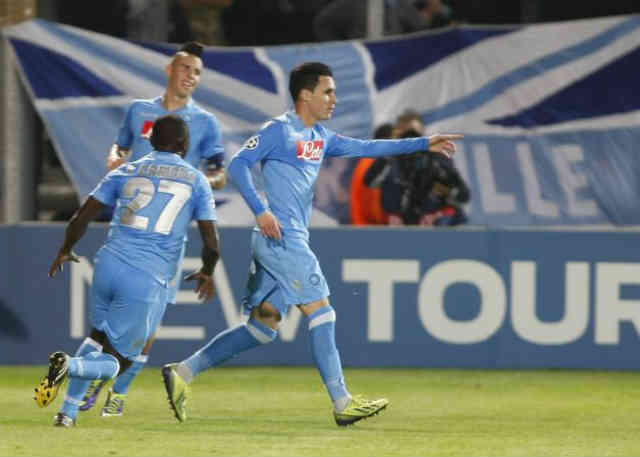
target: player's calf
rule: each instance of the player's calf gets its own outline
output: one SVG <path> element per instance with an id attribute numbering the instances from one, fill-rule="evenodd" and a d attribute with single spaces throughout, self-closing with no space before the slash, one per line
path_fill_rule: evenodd
<path id="1" fill-rule="evenodd" d="M 91 384 L 85 395 L 82 400 L 82 404 L 78 407 L 80 411 L 86 411 L 90 409 L 94 406 L 101 391 L 103 387 L 107 384 L 108 380 L 94 380 Z"/>

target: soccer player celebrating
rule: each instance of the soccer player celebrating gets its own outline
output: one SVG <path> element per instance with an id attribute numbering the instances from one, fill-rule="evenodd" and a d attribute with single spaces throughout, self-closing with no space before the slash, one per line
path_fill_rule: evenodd
<path id="1" fill-rule="evenodd" d="M 182 159 L 189 147 L 189 128 L 179 116 L 169 115 L 157 119 L 150 140 L 154 150 L 142 159 L 121 166 L 107 174 L 72 218 L 66 230 L 65 240 L 50 268 L 49 274 L 52 278 L 69 261 L 79 261 L 71 249 L 85 233 L 88 225 L 107 205 L 116 207 L 107 240 L 96 255 L 91 297 L 91 332 L 72 357 L 60 351 L 50 355 L 48 373 L 36 388 L 35 401 L 42 407 L 47 406 L 56 398 L 59 388 L 67 377 L 71 378 L 63 406 L 54 419 L 54 426 L 75 426 L 79 406 L 92 381 L 110 379 L 127 370 L 140 355 L 145 343 L 155 331 L 164 313 L 169 282 L 174 274 L 184 243 L 184 238 L 191 221 L 197 220 L 203 243 L 202 267 L 186 279 L 197 281 L 196 291 L 201 299 L 211 299 L 215 291 L 212 274 L 219 256 L 215 205 L 210 185 L 204 174 Z"/>
<path id="2" fill-rule="evenodd" d="M 191 98 L 200 81 L 203 68 L 201 57 L 204 48 L 199 43 L 191 42 L 181 47 L 166 67 L 167 83 L 164 95 L 148 100 L 134 100 L 128 108 L 116 141 L 108 155 L 107 161 L 108 169 L 113 170 L 127 160 L 132 161 L 140 159 L 151 151 L 151 145 L 148 140 L 153 129 L 155 119 L 169 113 L 179 115 L 187 124 L 190 131 L 190 146 L 183 159 L 196 168 L 200 168 L 204 161 L 207 179 L 214 189 L 223 188 L 226 184 L 226 175 L 223 165 L 224 154 L 219 123 L 213 114 L 199 107 Z M 148 360 L 148 354 L 156 336 L 152 336 L 140 355 L 126 373 L 116 379 L 110 391 L 101 413 L 102 416 L 118 416 L 123 414 L 125 399 L 131 384 Z M 79 410 L 85 411 L 93 407 L 106 381 L 97 381 L 91 385 Z M 186 237 L 178 266 L 171 283 L 171 289 L 166 303 L 174 304 L 179 288 L 186 242 Z"/>
<path id="3" fill-rule="evenodd" d="M 338 135 L 318 123 L 331 117 L 337 102 L 335 83 L 330 68 L 323 63 L 309 62 L 296 67 L 290 74 L 289 88 L 295 104 L 295 109 L 267 122 L 257 134 L 249 139 L 229 164 L 228 172 L 257 219 L 257 227 L 252 236 L 252 251 L 253 261 L 243 306 L 250 316 L 246 323 L 220 333 L 206 345 L 184 361 L 164 366 L 162 372 L 170 403 L 178 420 L 186 420 L 185 404 L 188 393 L 188 385 L 200 372 L 220 364 L 234 355 L 275 339 L 282 315 L 295 305 L 307 316 L 313 358 L 334 405 L 334 420 L 342 427 L 378 413 L 390 403 L 384 398 L 373 400 L 351 395 L 347 389 L 335 340 L 336 314 L 329 301 L 329 290 L 317 258 L 310 249 L 308 228 L 316 179 L 325 156 L 356 157 L 376 157 L 405 154 L 428 150 L 449 155 L 455 152 L 453 141 L 463 136 L 438 134 L 428 137 L 397 140 L 361 140 Z M 261 201 L 252 180 L 250 169 L 260 161 L 267 202 Z"/>

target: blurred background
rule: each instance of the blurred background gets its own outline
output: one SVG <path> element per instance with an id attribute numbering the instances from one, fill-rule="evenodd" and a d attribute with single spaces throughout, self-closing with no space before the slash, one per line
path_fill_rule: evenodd
<path id="1" fill-rule="evenodd" d="M 0 26 L 7 26 L 34 18 L 65 24 L 123 39 L 142 42 L 175 43 L 197 40 L 209 46 L 266 46 L 381 37 L 465 25 L 493 25 L 498 24 L 524 25 L 638 13 L 640 8 L 634 0 L 586 0 L 577 4 L 546 0 L 438 0 L 393 2 L 357 0 L 353 1 L 325 0 L 115 0 L 107 2 L 88 2 L 80 0 L 3 0 L 0 4 Z M 33 102 L 19 85 L 7 49 L 3 49 L 2 95 L 1 120 L 3 141 L 0 159 L 4 165 L 2 201 L 0 208 L 0 221 L 13 222 L 28 220 L 66 220 L 77 206 L 78 197 L 66 170 L 62 166 L 42 121 L 33 108 Z M 334 216 L 342 224 L 353 223 L 355 217 L 344 203 Z M 405 13 L 402 9 L 412 7 L 419 20 L 410 21 L 397 16 Z M 345 201 L 352 198 L 346 185 L 339 185 L 338 199 Z M 350 182 L 354 167 L 347 165 L 342 181 Z M 407 99 L 405 109 L 415 109 Z M 394 123 L 397 118 L 390 118 L 381 123 Z M 367 133 L 368 137 L 373 137 L 375 125 Z M 15 168 L 17 173 L 8 173 Z"/>

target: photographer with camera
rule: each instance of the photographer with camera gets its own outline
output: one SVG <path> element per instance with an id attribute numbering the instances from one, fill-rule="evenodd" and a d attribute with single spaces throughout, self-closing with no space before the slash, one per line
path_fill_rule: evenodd
<path id="1" fill-rule="evenodd" d="M 461 206 L 470 200 L 470 190 L 450 158 L 441 154 L 424 151 L 405 156 L 382 159 L 378 159 L 369 169 L 364 179 L 367 186 L 382 189 L 382 205 L 385 211 L 389 213 L 389 225 L 413 225 L 452 226 L 465 223 L 467 219 Z M 418 113 L 409 111 L 399 117 L 393 132 L 393 138 L 405 138 L 424 136 L 424 123 Z"/>

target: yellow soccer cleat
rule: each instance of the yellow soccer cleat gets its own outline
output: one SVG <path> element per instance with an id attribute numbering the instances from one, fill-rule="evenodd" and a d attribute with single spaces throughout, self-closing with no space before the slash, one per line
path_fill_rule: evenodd
<path id="1" fill-rule="evenodd" d="M 70 358 L 66 353 L 59 351 L 50 355 L 49 360 L 49 369 L 48 373 L 41 381 L 35 389 L 35 395 L 34 399 L 39 407 L 45 407 L 55 400 L 59 390 L 67 377 Z"/>
<path id="2" fill-rule="evenodd" d="M 387 407 L 389 403 L 389 400 L 385 398 L 373 400 L 366 399 L 361 396 L 354 396 L 349 404 L 343 411 L 339 412 L 334 411 L 334 417 L 338 426 L 346 426 L 367 418 L 376 415 Z"/>
<path id="3" fill-rule="evenodd" d="M 174 412 L 175 417 L 181 422 L 185 421 L 187 417 L 186 410 L 186 404 L 189 393 L 189 388 L 187 384 L 178 374 L 175 369 L 178 364 L 167 364 L 162 369 L 162 375 L 170 406 Z"/>

